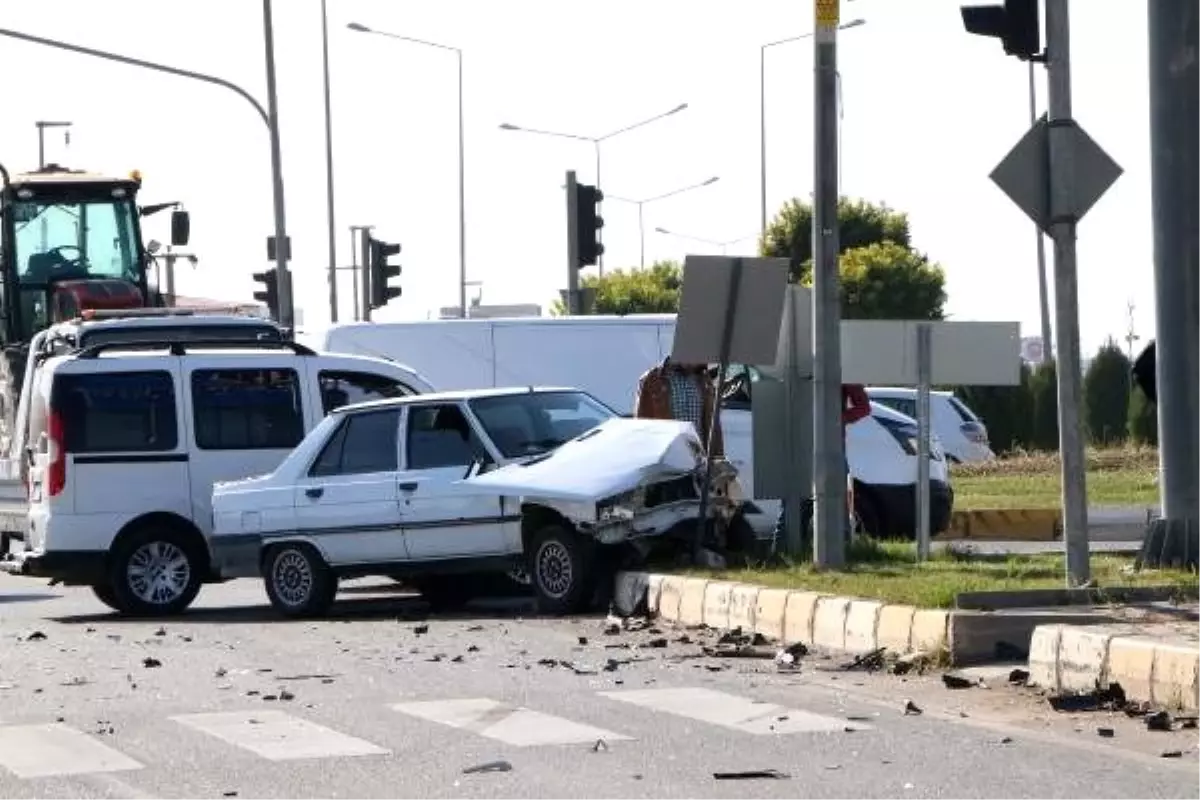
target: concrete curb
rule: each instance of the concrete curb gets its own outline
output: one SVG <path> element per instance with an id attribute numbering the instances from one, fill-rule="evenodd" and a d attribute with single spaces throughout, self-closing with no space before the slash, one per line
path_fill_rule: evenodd
<path id="1" fill-rule="evenodd" d="M 953 511 L 948 530 L 933 538 L 937 541 L 1053 541 L 1061 538 L 1061 513 L 1056 509 L 974 509 Z"/>
<path id="2" fill-rule="evenodd" d="M 1153 639 L 1118 635 L 1100 626 L 1086 627 L 1056 624 L 1036 626 L 1031 639 L 1029 658 L 1030 682 L 1055 692 L 1084 693 L 1119 683 L 1128 699 L 1168 708 L 1195 712 L 1200 706 L 1200 649 Z"/>

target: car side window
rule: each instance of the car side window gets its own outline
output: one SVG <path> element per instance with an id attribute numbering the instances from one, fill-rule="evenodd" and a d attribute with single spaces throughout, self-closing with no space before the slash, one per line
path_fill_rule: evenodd
<path id="1" fill-rule="evenodd" d="M 916 401 L 907 398 L 884 397 L 880 398 L 870 398 L 900 413 L 915 419 L 917 415 Z"/>
<path id="2" fill-rule="evenodd" d="M 297 374 L 293 369 L 237 369 L 195 370 L 191 377 L 195 437 L 197 448 L 211 450 L 292 449 L 304 438 L 300 385 Z"/>
<path id="3" fill-rule="evenodd" d="M 309 474 L 313 477 L 366 474 L 397 471 L 398 467 L 398 456 L 399 408 L 348 415 L 328 442 L 314 463 Z"/>
<path id="4" fill-rule="evenodd" d="M 174 383 L 170 373 L 162 371 L 59 375 L 54 381 L 50 404 L 65 429 L 64 444 L 67 453 L 161 452 L 174 450 L 178 442 L 178 435 Z"/>
<path id="5" fill-rule="evenodd" d="M 468 467 L 476 457 L 489 460 L 486 449 L 475 433 L 469 422 L 457 404 L 444 404 L 413 407 L 409 410 L 407 440 L 407 466 L 410 470 L 433 469 L 451 467 Z"/>
<path id="6" fill-rule="evenodd" d="M 321 370 L 318 377 L 324 414 L 328 415 L 334 410 L 346 405 L 378 400 L 396 398 L 414 394 L 413 390 L 401 382 L 382 376 L 360 372 L 341 370 Z"/>
<path id="7" fill-rule="evenodd" d="M 730 364 L 726 371 L 723 385 L 722 408 L 728 410 L 742 410 L 750 408 L 751 400 L 752 382 L 757 380 L 756 370 L 746 365 L 738 364 Z"/>

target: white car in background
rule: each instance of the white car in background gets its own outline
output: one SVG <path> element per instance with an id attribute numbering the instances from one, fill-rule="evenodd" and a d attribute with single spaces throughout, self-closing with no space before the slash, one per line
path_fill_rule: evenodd
<path id="1" fill-rule="evenodd" d="M 996 456 L 990 447 L 987 430 L 982 420 L 950 391 L 931 391 L 930 396 L 931 426 L 934 434 L 939 438 L 947 458 L 953 463 L 966 463 L 993 460 Z M 885 405 L 913 419 L 917 418 L 917 392 L 915 388 L 890 387 L 868 387 L 866 391 L 871 401 Z"/>

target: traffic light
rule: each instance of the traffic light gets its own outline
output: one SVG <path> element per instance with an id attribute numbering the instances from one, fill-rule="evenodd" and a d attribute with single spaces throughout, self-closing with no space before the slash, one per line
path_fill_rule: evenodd
<path id="1" fill-rule="evenodd" d="M 576 184 L 576 231 L 578 247 L 578 268 L 597 264 L 599 258 L 604 252 L 604 247 L 600 240 L 600 232 L 604 224 L 603 218 L 599 214 L 599 206 L 603 199 L 603 194 L 597 187 L 584 184 Z"/>
<path id="2" fill-rule="evenodd" d="M 392 299 L 401 296 L 402 290 L 400 286 L 389 286 L 390 278 L 399 277 L 401 273 L 401 266 L 387 263 L 389 258 L 400 253 L 402 246 L 398 243 L 387 243 L 370 237 L 368 241 L 369 253 L 368 267 L 371 308 L 382 308 Z"/>
<path id="3" fill-rule="evenodd" d="M 272 319 L 279 320 L 279 308 L 278 275 L 277 269 L 273 268 L 264 272 L 252 274 L 253 281 L 263 284 L 262 290 L 256 290 L 253 294 L 254 299 L 265 304 Z"/>
<path id="4" fill-rule="evenodd" d="M 969 33 L 1001 39 L 1006 54 L 1014 55 L 1023 60 L 1035 59 L 1041 53 L 1041 42 L 1039 8 L 1039 0 L 1004 0 L 1003 4 L 978 6 L 963 6 L 961 10 L 964 26 Z"/>

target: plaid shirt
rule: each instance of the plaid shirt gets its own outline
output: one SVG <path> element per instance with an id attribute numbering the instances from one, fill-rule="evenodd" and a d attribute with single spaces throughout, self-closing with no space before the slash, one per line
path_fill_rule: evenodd
<path id="1" fill-rule="evenodd" d="M 665 419 L 675 419 L 693 422 L 697 427 L 702 442 L 706 441 L 708 423 L 712 409 L 716 404 L 715 389 L 701 372 L 680 374 L 677 370 L 669 369 L 665 361 L 644 373 L 639 380 L 636 393 L 634 416 L 638 418 Z M 715 457 L 723 457 L 724 453 L 722 429 L 718 415 L 714 432 L 712 452 Z M 692 388 L 676 392 L 673 385 L 677 376 Z M 699 417 L 695 415 L 696 394 L 699 400 L 700 408 Z"/>
<path id="2" fill-rule="evenodd" d="M 704 418 L 704 409 L 702 393 L 695 377 L 677 371 L 673 371 L 667 374 L 670 392 L 670 401 L 671 415 L 675 420 L 691 422 L 695 427 L 698 435 L 703 440 L 707 432 L 701 429 Z"/>

